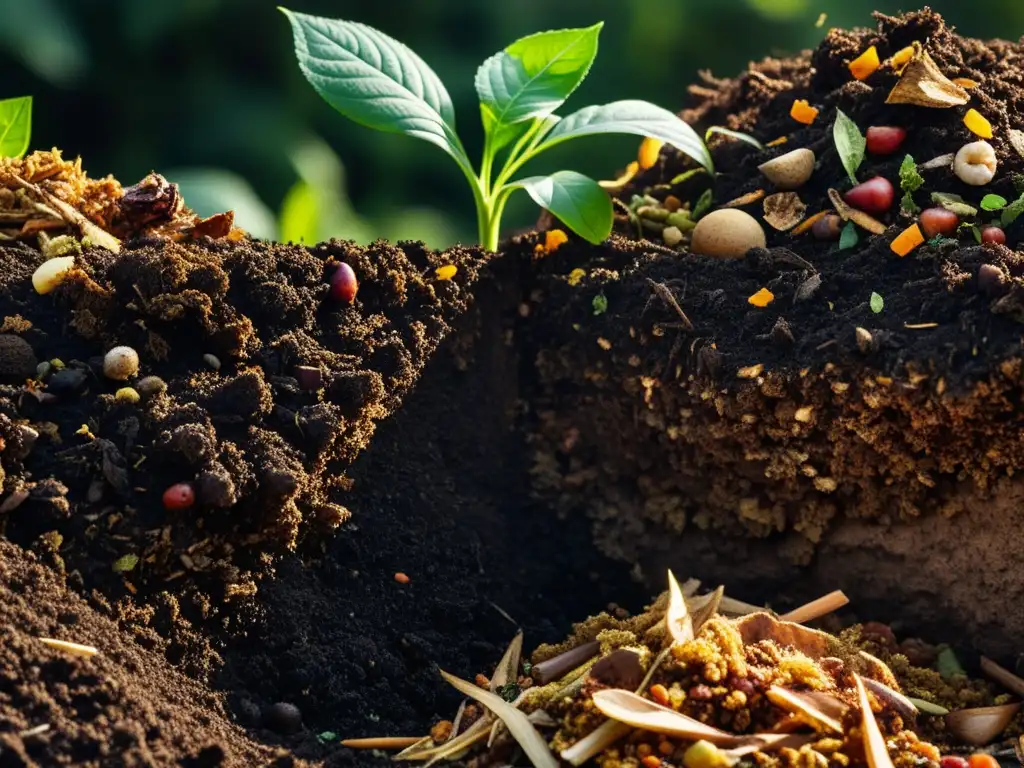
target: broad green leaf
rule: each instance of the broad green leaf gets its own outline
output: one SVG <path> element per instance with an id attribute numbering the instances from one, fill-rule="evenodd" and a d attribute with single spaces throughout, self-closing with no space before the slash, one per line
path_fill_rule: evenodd
<path id="1" fill-rule="evenodd" d="M 463 165 L 468 166 L 468 160 L 455 131 L 455 116 L 451 98 L 438 77 L 422 59 L 401 43 L 375 29 L 355 22 L 317 17 L 282 9 L 291 23 L 297 56 L 302 72 L 322 97 L 340 113 L 359 124 L 382 131 L 409 135 L 429 142 L 441 148 Z"/>
<path id="2" fill-rule="evenodd" d="M 884 307 L 884 300 L 882 296 L 876 292 L 872 292 L 870 296 L 870 300 L 869 302 L 872 312 L 876 314 L 880 313 Z"/>
<path id="3" fill-rule="evenodd" d="M 602 22 L 589 27 L 542 32 L 519 39 L 500 52 L 487 59 L 478 69 L 475 79 L 476 90 L 483 108 L 485 128 L 489 131 L 495 126 L 513 124 L 535 117 L 544 117 L 557 109 L 579 85 L 588 73 L 597 53 Z"/>
<path id="4" fill-rule="evenodd" d="M 0 100 L 0 157 L 20 157 L 28 150 L 30 140 L 31 126 L 32 96 L 23 97 Z"/>
<path id="5" fill-rule="evenodd" d="M 511 183 L 509 188 L 523 188 L 538 205 L 548 210 L 574 232 L 593 244 L 600 244 L 610 235 L 613 222 L 612 200 L 597 182 L 582 174 L 571 171 L 560 171 L 548 176 L 531 177 Z"/>
<path id="6" fill-rule="evenodd" d="M 1006 207 L 1008 202 L 1004 197 L 994 194 L 986 194 L 982 199 L 979 206 L 986 211 L 995 211 L 1000 210 Z"/>
<path id="7" fill-rule="evenodd" d="M 669 143 L 695 160 L 710 172 L 713 172 L 713 163 L 704 141 L 692 128 L 670 111 L 645 101 L 635 100 L 624 100 L 584 108 L 563 118 L 550 132 L 536 149 L 535 154 L 564 141 L 588 135 L 622 133 L 653 137 Z"/>
<path id="8" fill-rule="evenodd" d="M 866 140 L 854 122 L 838 108 L 833 128 L 833 137 L 839 156 L 852 184 L 857 185 L 856 171 L 864 160 L 866 147 Z"/>

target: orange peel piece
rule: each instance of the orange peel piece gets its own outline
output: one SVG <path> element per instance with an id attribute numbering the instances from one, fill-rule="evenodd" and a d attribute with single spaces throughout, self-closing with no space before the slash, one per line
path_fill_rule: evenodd
<path id="1" fill-rule="evenodd" d="M 449 264 L 436 268 L 435 273 L 437 279 L 442 281 L 451 280 L 457 272 L 457 265 Z"/>
<path id="2" fill-rule="evenodd" d="M 876 71 L 880 65 L 880 61 L 876 46 L 872 45 L 867 49 L 858 57 L 849 63 L 849 69 L 854 78 L 858 80 L 864 80 Z"/>
<path id="3" fill-rule="evenodd" d="M 793 102 L 790 112 L 790 116 L 796 121 L 806 125 L 812 124 L 815 120 L 819 112 L 817 108 L 811 106 L 807 100 L 799 99 Z"/>
<path id="4" fill-rule="evenodd" d="M 890 245 L 891 250 L 899 256 L 904 257 L 914 249 L 925 242 L 925 238 L 918 224 L 916 223 L 905 229 L 894 239 Z"/>
<path id="5" fill-rule="evenodd" d="M 765 307 L 773 301 L 775 297 L 771 291 L 764 287 L 748 298 L 748 303 L 754 306 L 762 308 Z"/>
<path id="6" fill-rule="evenodd" d="M 916 52 L 916 48 L 912 45 L 904 48 L 897 52 L 890 58 L 889 62 L 892 67 L 898 74 L 913 58 Z"/>
<path id="7" fill-rule="evenodd" d="M 989 121 L 980 113 L 976 109 L 972 108 L 968 110 L 963 119 L 964 125 L 974 134 L 984 139 L 989 139 L 993 137 L 992 127 Z"/>

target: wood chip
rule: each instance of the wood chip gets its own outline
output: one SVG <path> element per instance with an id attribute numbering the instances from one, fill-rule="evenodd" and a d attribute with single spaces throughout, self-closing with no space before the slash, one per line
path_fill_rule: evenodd
<path id="1" fill-rule="evenodd" d="M 65 652 L 71 655 L 75 655 L 88 658 L 97 655 L 99 652 L 97 648 L 90 646 L 52 638 L 37 638 L 42 642 L 53 649 Z"/>
<path id="2" fill-rule="evenodd" d="M 379 749 L 383 750 L 398 749 L 404 749 L 423 740 L 424 737 L 367 737 L 342 740 L 341 743 L 345 747 L 357 749 Z"/>

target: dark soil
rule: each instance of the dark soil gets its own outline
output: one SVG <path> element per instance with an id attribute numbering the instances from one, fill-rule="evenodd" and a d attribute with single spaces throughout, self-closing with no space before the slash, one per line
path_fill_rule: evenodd
<path id="1" fill-rule="evenodd" d="M 885 235 L 863 232 L 852 250 L 767 229 L 769 249 L 752 249 L 744 259 L 717 260 L 622 237 L 597 248 L 572 241 L 541 261 L 523 344 L 536 354 L 535 428 L 537 491 L 567 513 L 583 512 L 594 521 L 596 540 L 604 552 L 642 565 L 654 588 L 667 565 L 757 596 L 805 595 L 840 586 L 880 617 L 936 627 L 990 653 L 1013 653 L 1024 618 L 1006 615 L 1006 600 L 1024 599 L 1024 573 L 1009 565 L 1019 544 L 1022 370 L 1024 258 L 1009 246 L 977 245 L 969 235 L 896 257 L 889 242 L 911 219 L 893 212 Z M 903 150 L 883 162 L 870 155 L 858 172 L 862 180 L 881 173 L 898 186 L 897 169 L 905 151 L 921 161 L 955 150 L 973 138 L 962 124 L 964 108 L 934 109 L 883 104 L 896 76 L 881 69 L 865 82 L 853 82 L 846 63 L 874 43 L 883 59 L 914 41 L 922 42 L 947 76 L 979 80 L 970 102 L 992 120 L 999 166 L 995 183 L 980 190 L 961 186 L 948 170 L 930 171 L 916 197 L 923 203 L 932 191 L 957 192 L 976 203 L 988 191 L 1016 199 L 1012 178 L 1024 165 L 1006 138 L 1008 129 L 1021 123 L 1020 44 L 959 39 L 934 13 L 878 18 L 878 30 L 831 31 L 817 50 L 792 59 L 763 61 L 735 80 L 706 79 L 686 116 L 698 125 L 725 124 L 766 141 L 788 135 L 786 145 L 762 153 L 736 140 L 715 144 L 715 199 L 725 202 L 766 183 L 755 167 L 772 155 L 807 145 L 816 152 L 820 164 L 800 193 L 811 214 L 829 205 L 825 189 L 848 184 L 831 140 L 837 105 L 860 125 L 896 124 L 909 130 Z M 623 193 L 696 200 L 699 182 L 669 183 L 692 162 L 666 149 L 660 162 Z M 788 116 L 795 98 L 806 98 L 822 110 L 815 124 L 803 128 Z M 766 308 L 755 308 L 746 300 L 764 286 L 776 296 Z M 984 264 L 1000 270 L 1001 281 L 978 279 Z M 1006 230 L 1013 247 L 1024 232 L 1020 220 Z M 868 303 L 873 291 L 885 298 L 877 315 Z M 575 287 L 568 275 L 582 267 L 587 274 Z"/>

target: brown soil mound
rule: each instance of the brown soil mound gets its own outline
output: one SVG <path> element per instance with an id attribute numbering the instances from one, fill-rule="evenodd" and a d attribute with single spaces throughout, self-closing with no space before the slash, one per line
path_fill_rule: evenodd
<path id="1" fill-rule="evenodd" d="M 851 591 L 857 605 L 873 605 L 879 618 L 900 619 L 917 628 L 942 623 L 963 629 L 964 640 L 992 653 L 1011 653 L 1024 619 L 1004 607 L 1024 597 L 1024 574 L 1014 567 L 1021 516 L 1021 348 L 1024 259 L 1011 248 L 965 240 L 928 243 L 899 259 L 888 246 L 910 219 L 892 212 L 880 237 L 861 231 L 859 246 L 838 252 L 833 244 L 767 229 L 769 247 L 735 260 L 716 260 L 620 237 L 597 249 L 572 242 L 544 259 L 525 328 L 526 346 L 536 351 L 536 489 L 565 511 L 584 511 L 592 520 L 601 550 L 639 564 L 656 584 L 667 565 L 768 598 L 778 591 L 806 596 L 834 585 Z M 865 82 L 852 81 L 847 63 L 873 43 L 883 59 L 917 40 L 946 74 L 978 81 L 970 103 L 993 120 L 999 167 L 995 182 L 980 191 L 960 184 L 948 170 L 928 171 L 918 200 L 935 191 L 960 193 L 975 203 L 988 191 L 1014 199 L 1013 177 L 1024 165 L 1006 137 L 1020 117 L 1016 66 L 1020 45 L 960 39 L 937 15 L 926 11 L 897 18 L 879 17 L 878 30 L 831 31 L 816 51 L 790 60 L 761 62 L 740 78 L 700 87 L 690 118 L 749 131 L 764 141 L 788 134 L 785 146 L 761 152 L 736 140 L 715 144 L 715 198 L 724 202 L 764 184 L 755 166 L 774 154 L 804 146 L 814 149 L 820 164 L 800 194 L 811 213 L 828 207 L 827 187 L 842 187 L 845 175 L 831 139 L 836 106 L 860 125 L 902 125 L 909 134 L 902 151 L 888 158 L 867 157 L 858 178 L 884 175 L 898 185 L 897 170 L 905 151 L 921 161 L 956 149 L 973 138 L 961 122 L 965 109 L 928 109 L 883 103 L 897 76 L 882 69 Z M 625 192 L 694 201 L 701 188 L 692 180 L 671 184 L 689 161 L 667 150 L 660 163 Z M 807 99 L 822 110 L 816 122 L 803 128 L 788 116 L 794 99 Z M 766 286 L 776 297 L 765 309 L 749 305 L 748 298 Z M 998 283 L 977 278 L 984 263 L 999 268 Z M 1024 234 L 1020 220 L 1006 230 L 1011 246 Z M 881 314 L 869 308 L 872 291 L 885 298 Z"/>

